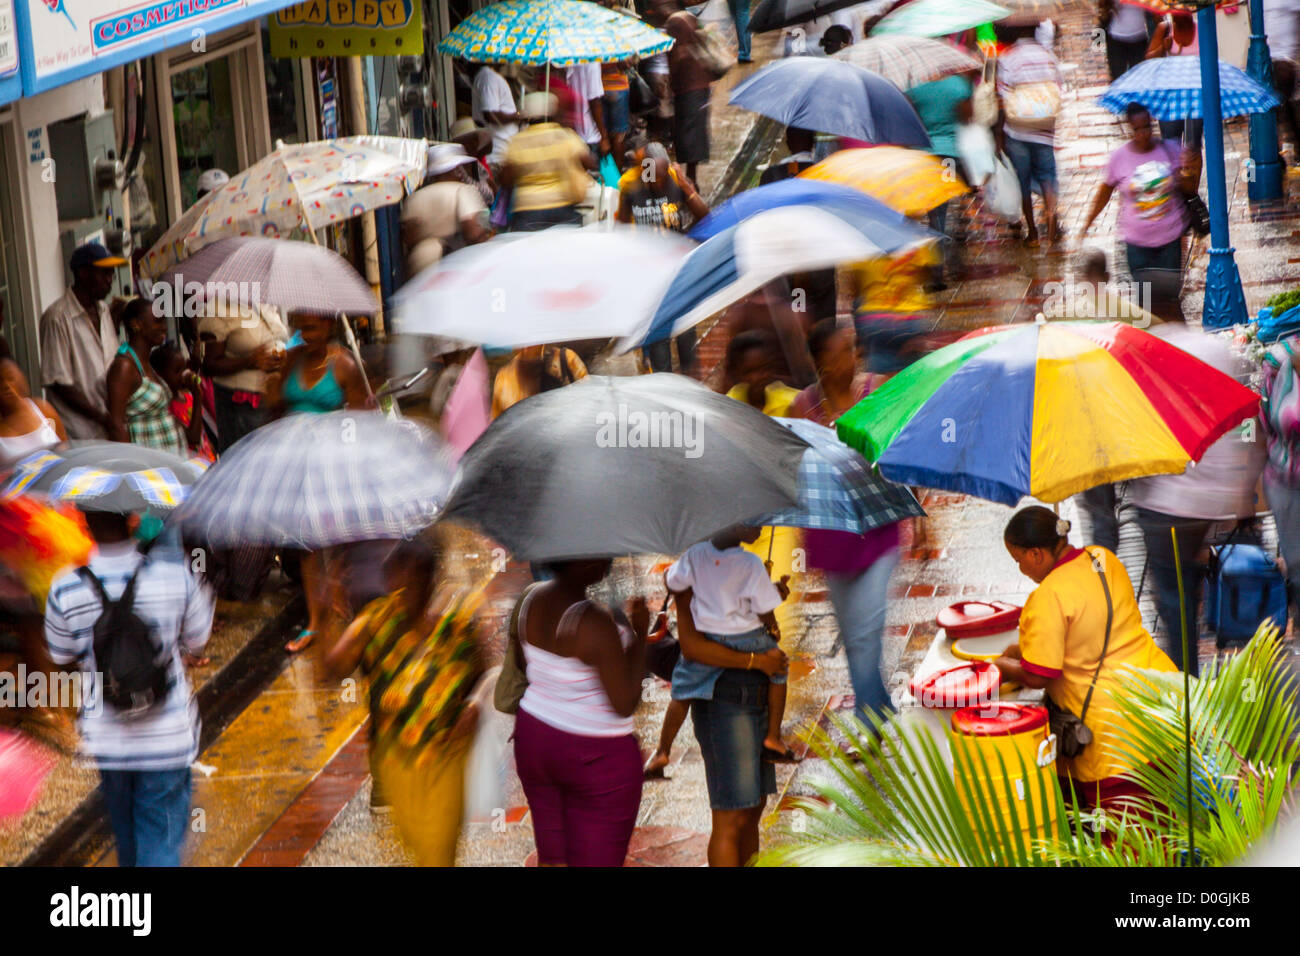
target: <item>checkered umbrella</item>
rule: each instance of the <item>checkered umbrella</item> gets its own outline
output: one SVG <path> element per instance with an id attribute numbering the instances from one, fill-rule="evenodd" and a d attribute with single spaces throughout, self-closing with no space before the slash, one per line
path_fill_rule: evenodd
<path id="1" fill-rule="evenodd" d="M 810 445 L 801 460 L 798 472 L 798 505 L 752 519 L 752 525 L 794 527 L 862 533 L 910 517 L 926 515 L 924 510 L 907 487 L 893 483 L 877 474 L 863 456 L 843 443 L 832 429 L 807 420 L 777 418 L 777 422 L 785 426 Z"/>
<path id="2" fill-rule="evenodd" d="M 1138 103 L 1146 107 L 1154 119 L 1168 121 L 1202 117 L 1200 56 L 1173 56 L 1148 60 L 1131 69 L 1111 85 L 1098 101 L 1104 107 L 1114 113 L 1122 113 L 1130 103 Z M 1262 113 L 1281 105 L 1275 95 L 1241 70 L 1220 60 L 1218 64 L 1222 116 L 1227 117 L 1253 113 Z"/>
<path id="3" fill-rule="evenodd" d="M 930 38 L 900 34 L 891 34 L 884 36 L 873 36 L 857 42 L 834 54 L 834 58 L 843 60 L 882 76 L 903 91 L 947 76 L 981 69 L 980 61 L 946 43 Z"/>
<path id="4" fill-rule="evenodd" d="M 183 289 L 191 283 L 203 284 L 208 295 L 220 294 L 246 305 L 268 304 L 286 309 L 355 315 L 375 313 L 379 306 L 371 289 L 347 260 L 328 248 L 307 242 L 278 239 L 240 237 L 219 240 L 173 266 L 161 279 L 171 287 Z"/>
<path id="5" fill-rule="evenodd" d="M 496 62 L 562 66 L 588 62 L 625 60 L 637 56 L 649 56 L 669 49 L 674 44 L 671 37 L 636 18 L 584 0 L 505 0 L 485 6 L 467 17 L 438 44 L 439 52 L 473 62 Z"/>
<path id="6" fill-rule="evenodd" d="M 240 440 L 215 464 L 173 518 L 186 533 L 217 548 L 251 543 L 312 549 L 362 540 L 409 538 L 434 521 L 449 488 L 455 468 L 441 441 L 427 429 L 409 420 L 392 421 L 380 412 L 341 411 L 323 414 L 296 414 L 261 428 Z"/>
<path id="7" fill-rule="evenodd" d="M 7 477 L 0 497 L 36 493 L 75 504 L 81 510 L 126 513 L 147 511 L 160 512 L 170 511 L 182 502 L 208 466 L 203 459 L 185 460 L 167 452 L 136 444 L 101 441 L 75 441 L 52 449 L 35 452 L 18 462 Z"/>

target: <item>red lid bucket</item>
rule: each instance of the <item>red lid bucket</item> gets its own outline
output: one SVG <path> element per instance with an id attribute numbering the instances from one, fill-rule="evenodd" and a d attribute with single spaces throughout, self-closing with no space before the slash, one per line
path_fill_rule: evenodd
<path id="1" fill-rule="evenodd" d="M 969 662 L 945 669 L 930 675 L 923 680 L 913 679 L 910 686 L 911 693 L 922 707 L 933 709 L 949 709 L 979 707 L 997 699 L 1000 682 L 1000 673 L 995 664 L 988 662 Z"/>
<path id="2" fill-rule="evenodd" d="M 957 734 L 982 737 L 1019 735 L 1044 728 L 1048 721 L 1048 712 L 1044 706 L 1012 701 L 996 701 L 983 706 L 972 706 L 959 709 L 952 715 L 952 728 Z"/>
<path id="3" fill-rule="evenodd" d="M 1022 607 L 1001 601 L 963 601 L 952 605 L 940 612 L 936 619 L 938 626 L 944 629 L 948 637 L 953 638 L 984 636 L 1014 630 L 1018 625 Z"/>

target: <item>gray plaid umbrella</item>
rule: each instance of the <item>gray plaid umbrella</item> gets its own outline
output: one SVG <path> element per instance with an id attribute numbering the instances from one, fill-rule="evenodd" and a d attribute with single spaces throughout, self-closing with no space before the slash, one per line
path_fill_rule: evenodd
<path id="1" fill-rule="evenodd" d="M 808 420 L 779 418 L 779 422 L 810 444 L 799 466 L 799 500 L 797 506 L 770 513 L 751 520 L 752 525 L 795 527 L 861 533 L 914 516 L 922 516 L 926 513 L 907 487 L 893 483 L 877 474 L 862 455 L 842 442 L 833 430 Z"/>
<path id="2" fill-rule="evenodd" d="M 165 512 L 177 507 L 204 472 L 207 463 L 201 459 L 184 460 L 171 453 L 136 444 L 101 441 L 75 441 L 50 449 L 35 452 L 16 463 L 7 478 L 0 496 L 35 493 L 72 503 L 83 510 L 126 514 L 141 511 Z"/>
<path id="3" fill-rule="evenodd" d="M 646 553 L 674 554 L 736 522 L 797 503 L 797 466 L 808 446 L 803 440 L 748 405 L 713 392 L 683 376 L 661 373 L 634 377 L 594 376 L 522 401 L 504 412 L 466 452 L 444 517 L 474 523 L 522 559 L 544 560 Z"/>
<path id="4" fill-rule="evenodd" d="M 455 468 L 441 441 L 427 429 L 409 420 L 392 421 L 380 412 L 337 411 L 325 414 L 296 414 L 258 429 L 235 444 L 208 472 L 173 518 L 187 533 L 217 548 L 249 543 L 312 549 L 361 540 L 411 537 L 433 521 L 451 483 Z"/>
<path id="5" fill-rule="evenodd" d="M 329 249 L 312 243 L 292 240 L 237 237 L 216 241 L 173 266 L 161 277 L 161 281 L 183 289 L 191 283 L 199 283 L 206 287 L 208 295 L 217 295 L 247 305 L 267 304 L 283 308 L 326 313 L 375 314 L 378 304 L 371 289 L 346 259 Z"/>

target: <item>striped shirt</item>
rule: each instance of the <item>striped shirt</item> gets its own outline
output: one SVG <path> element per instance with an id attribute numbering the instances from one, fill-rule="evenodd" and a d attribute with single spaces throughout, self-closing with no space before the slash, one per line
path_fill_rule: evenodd
<path id="1" fill-rule="evenodd" d="M 136 581 L 135 611 L 140 618 L 155 629 L 154 634 L 170 652 L 172 686 L 165 701 L 140 717 L 124 718 L 106 704 L 96 705 L 93 696 L 84 700 L 79 725 L 82 752 L 95 759 L 100 769 L 138 771 L 178 769 L 189 766 L 197 756 L 200 726 L 197 710 L 178 650 L 196 653 L 207 643 L 215 610 L 210 592 L 195 579 L 183 563 L 154 556 Z M 93 629 L 103 609 L 97 593 L 71 568 L 56 577 L 50 589 L 45 618 L 45 636 L 52 661 L 61 666 L 77 663 L 84 674 L 94 674 Z M 132 542 L 100 545 L 89 566 L 111 598 L 118 599 L 142 558 Z"/>
<path id="2" fill-rule="evenodd" d="M 1042 83 L 1055 83 L 1059 87 L 1064 85 L 1057 58 L 1044 47 L 1032 39 L 1024 38 L 1017 41 L 997 62 L 997 90 L 999 97 L 1005 98 L 1010 89 L 1018 86 Z M 1008 120 L 1005 125 L 1005 134 L 1019 140 L 1044 145 L 1054 145 L 1054 129 L 1044 130 L 1018 126 Z"/>

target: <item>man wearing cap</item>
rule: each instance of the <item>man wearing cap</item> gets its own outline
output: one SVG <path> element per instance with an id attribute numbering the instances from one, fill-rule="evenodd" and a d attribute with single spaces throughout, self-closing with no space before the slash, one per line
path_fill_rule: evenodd
<path id="1" fill-rule="evenodd" d="M 107 439 L 106 372 L 120 344 L 105 300 L 112 289 L 113 269 L 128 264 L 126 259 L 112 255 L 100 242 L 90 242 L 79 247 L 72 254 L 69 265 L 73 278 L 72 286 L 43 313 L 40 325 L 41 376 L 50 400 L 64 422 L 69 437 L 73 439 Z"/>
<path id="2" fill-rule="evenodd" d="M 467 245 L 484 241 L 492 235 L 486 224 L 487 210 L 478 190 L 462 179 L 462 170 L 475 162 L 458 143 L 441 143 L 429 147 L 426 169 L 426 184 L 406 200 L 401 219 L 401 230 L 404 245 L 408 252 L 408 271 L 411 276 L 436 262 L 446 254 Z"/>

